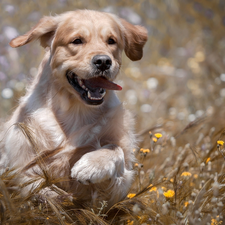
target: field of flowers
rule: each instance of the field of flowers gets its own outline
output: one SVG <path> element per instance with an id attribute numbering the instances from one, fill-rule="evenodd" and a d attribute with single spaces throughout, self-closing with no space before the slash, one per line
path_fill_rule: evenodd
<path id="1" fill-rule="evenodd" d="M 112 0 L 81 1 L 63 0 L 28 1 L 22 0 L 1 0 L 0 7 L 0 122 L 4 121 L 10 115 L 17 105 L 19 97 L 24 94 L 25 88 L 35 75 L 44 53 L 38 42 L 32 43 L 17 49 L 11 48 L 8 43 L 12 38 L 29 30 L 44 15 L 52 15 L 71 10 L 86 8 L 114 13 L 134 24 L 140 24 L 148 28 L 149 38 L 144 50 L 144 58 L 140 61 L 132 62 L 124 56 L 122 69 L 117 82 L 123 87 L 123 91 L 118 94 L 125 106 L 132 111 L 136 119 L 136 129 L 139 140 L 139 148 L 133 150 L 138 160 L 134 166 L 136 177 L 127 198 L 113 206 L 108 212 L 104 211 L 108 202 L 101 202 L 102 208 L 87 208 L 76 201 L 76 197 L 71 201 L 69 195 L 55 185 L 58 181 L 46 173 L 46 183 L 41 185 L 38 190 L 26 198 L 20 197 L 20 186 L 15 186 L 12 181 L 16 178 L 12 171 L 6 171 L 0 178 L 0 224 L 108 224 L 151 225 L 155 224 L 170 225 L 214 225 L 225 224 L 225 111 L 225 0 L 219 0 L 142 0 L 138 1 Z M 41 196 L 35 193 L 47 185 L 62 197 L 59 201 Z"/>

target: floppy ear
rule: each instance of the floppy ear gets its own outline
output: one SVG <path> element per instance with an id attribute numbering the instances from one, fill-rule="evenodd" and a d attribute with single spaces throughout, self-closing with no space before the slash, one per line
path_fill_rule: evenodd
<path id="1" fill-rule="evenodd" d="M 50 41 L 54 34 L 57 27 L 57 21 L 56 17 L 43 17 L 38 23 L 38 24 L 25 34 L 21 36 L 19 36 L 11 40 L 9 44 L 11 45 L 9 46 L 16 48 L 24 45 L 35 40 L 40 39 L 40 44 L 44 47 L 50 46 Z"/>
<path id="2" fill-rule="evenodd" d="M 133 61 L 136 61 L 141 59 L 143 55 L 143 48 L 148 38 L 147 35 L 147 31 L 144 27 L 137 25 L 133 25 L 123 19 L 121 19 L 121 22 L 125 29 L 124 31 L 125 43 L 125 49 L 124 49 L 127 56 L 129 58 Z"/>

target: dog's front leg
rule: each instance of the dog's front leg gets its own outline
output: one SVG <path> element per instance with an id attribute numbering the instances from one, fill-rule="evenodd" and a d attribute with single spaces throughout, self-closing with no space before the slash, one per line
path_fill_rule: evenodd
<path id="1" fill-rule="evenodd" d="M 99 149 L 96 150 L 85 154 L 75 163 L 71 170 L 71 177 L 76 179 L 80 182 L 87 185 L 91 183 L 100 183 L 106 180 L 110 179 L 114 179 L 123 175 L 125 168 L 124 169 L 125 164 L 124 159 L 124 153 L 121 147 L 118 146 L 113 144 L 108 144 Z"/>

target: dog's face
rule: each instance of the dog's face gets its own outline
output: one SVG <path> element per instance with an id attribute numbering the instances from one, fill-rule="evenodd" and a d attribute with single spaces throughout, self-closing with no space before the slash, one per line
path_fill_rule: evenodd
<path id="1" fill-rule="evenodd" d="M 12 47 L 18 47 L 36 39 L 40 39 L 42 47 L 50 47 L 51 55 L 51 59 L 50 63 L 53 74 L 53 80 L 62 86 L 60 87 L 75 96 L 88 105 L 99 105 L 103 103 L 104 97 L 108 90 L 120 90 L 121 87 L 112 82 L 116 77 L 119 71 L 121 64 L 121 59 L 122 51 L 125 50 L 126 55 L 132 60 L 139 60 L 142 56 L 142 49 L 147 39 L 147 31 L 142 27 L 133 25 L 110 14 L 86 10 L 68 12 L 55 17 L 45 17 L 30 31 L 26 34 L 13 39 L 10 43 Z"/>
<path id="2" fill-rule="evenodd" d="M 87 11 L 78 11 L 77 13 L 72 13 L 61 23 L 56 32 L 52 45 L 52 56 L 51 65 L 55 75 L 61 79 L 63 73 L 63 78 L 67 77 L 68 82 L 73 88 L 73 90 L 68 89 L 73 92 L 86 103 L 92 105 L 98 105 L 102 103 L 107 89 L 113 88 L 117 88 L 116 84 L 111 83 L 110 81 L 114 80 L 118 73 L 121 63 L 121 56 L 124 45 L 122 33 L 115 21 L 107 14 L 93 12 L 94 14 Z"/>

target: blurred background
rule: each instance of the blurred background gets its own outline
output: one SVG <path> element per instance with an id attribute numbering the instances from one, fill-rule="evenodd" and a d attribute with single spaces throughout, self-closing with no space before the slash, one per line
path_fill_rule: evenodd
<path id="1" fill-rule="evenodd" d="M 163 125 L 165 130 L 171 131 L 184 128 L 189 123 L 205 115 L 209 116 L 219 112 L 223 119 L 224 112 L 225 90 L 225 0 L 219 0 L 134 0 L 130 1 L 120 0 L 96 0 L 92 1 L 82 0 L 47 0 L 43 1 L 35 0 L 0 0 L 0 7 L 0 119 L 4 119 L 12 113 L 18 103 L 19 97 L 25 93 L 25 88 L 36 74 L 39 65 L 44 54 L 44 50 L 37 42 L 15 49 L 11 48 L 8 43 L 13 38 L 26 32 L 37 23 L 42 16 L 59 14 L 68 10 L 83 9 L 91 9 L 114 13 L 132 23 L 145 26 L 148 30 L 149 38 L 144 50 L 144 56 L 141 61 L 131 62 L 124 54 L 122 72 L 118 78 L 118 83 L 123 86 L 123 91 L 118 94 L 121 99 L 134 114 L 137 121 L 137 130 L 142 132 L 152 127 Z"/>

